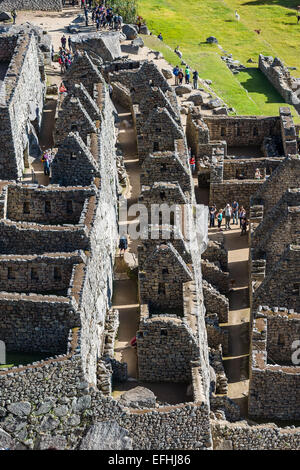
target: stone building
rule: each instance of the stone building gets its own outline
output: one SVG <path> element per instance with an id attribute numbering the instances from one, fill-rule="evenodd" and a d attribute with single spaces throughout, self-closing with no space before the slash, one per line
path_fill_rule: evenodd
<path id="1" fill-rule="evenodd" d="M 231 203 L 238 196 L 240 206 L 243 205 L 248 214 L 250 207 L 250 196 L 257 192 L 265 179 L 268 178 L 286 156 L 296 154 L 298 150 L 297 128 L 293 122 L 289 108 L 280 108 L 280 117 L 234 116 L 209 116 L 201 115 L 201 110 L 196 107 L 190 111 L 187 121 L 187 140 L 196 158 L 196 167 L 199 187 L 209 187 L 209 204 L 216 204 L 217 208 L 224 208 L 227 202 Z M 256 180 L 255 175 L 257 167 L 260 171 L 261 178 Z"/>
<path id="2" fill-rule="evenodd" d="M 34 32 L 29 30 L 28 33 L 13 34 L 5 33 L 0 35 L 0 64 L 1 68 L 0 87 L 0 175 L 1 179 L 17 179 L 21 177 L 25 167 L 28 167 L 28 159 L 29 153 L 36 155 L 40 151 L 37 139 L 37 134 L 41 125 L 43 107 L 46 89 L 46 81 L 44 69 L 44 57 L 35 36 Z"/>

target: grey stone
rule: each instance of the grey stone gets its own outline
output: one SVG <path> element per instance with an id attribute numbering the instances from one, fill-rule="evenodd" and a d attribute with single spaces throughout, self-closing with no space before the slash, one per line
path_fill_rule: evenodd
<path id="1" fill-rule="evenodd" d="M 150 35 L 150 32 L 147 26 L 146 25 L 142 25 L 140 28 L 140 29 L 139 33 L 145 35 Z"/>
<path id="2" fill-rule="evenodd" d="M 221 100 L 219 99 L 214 99 L 210 100 L 207 104 L 207 106 L 211 109 L 222 107 L 223 104 Z"/>
<path id="3" fill-rule="evenodd" d="M 44 431 L 51 431 L 57 428 L 59 424 L 59 421 L 52 416 L 50 415 L 46 416 L 43 417 L 41 424 L 41 430 Z"/>
<path id="4" fill-rule="evenodd" d="M 23 417 L 29 415 L 31 410 L 31 404 L 28 402 L 19 402 L 15 403 L 9 404 L 7 408 L 10 412 L 19 417 Z"/>
<path id="5" fill-rule="evenodd" d="M 190 95 L 189 100 L 193 102 L 196 106 L 203 104 L 203 97 L 201 93 L 199 92 L 197 92 Z"/>
<path id="6" fill-rule="evenodd" d="M 132 450 L 132 440 L 128 436 L 128 431 L 121 427 L 114 421 L 107 421 L 105 422 L 97 423 L 90 427 L 86 435 L 82 440 L 80 446 L 80 450 Z"/>
<path id="7" fill-rule="evenodd" d="M 132 41 L 132 44 L 133 46 L 144 47 L 144 42 L 142 38 L 140 37 L 138 37 Z"/>
<path id="8" fill-rule="evenodd" d="M 150 390 L 144 387 L 138 386 L 134 388 L 123 393 L 120 397 L 119 401 L 123 406 L 136 408 L 137 407 L 155 407 L 156 403 L 156 397 L 154 393 Z"/>
<path id="9" fill-rule="evenodd" d="M 67 439 L 63 436 L 52 436 L 44 435 L 40 437 L 36 440 L 35 446 L 35 450 L 45 450 L 50 449 L 61 450 L 65 450 L 67 446 Z"/>
<path id="10" fill-rule="evenodd" d="M 173 76 L 172 71 L 170 69 L 166 69 L 165 68 L 161 69 L 161 71 L 162 73 L 166 79 L 171 79 Z"/>
<path id="11" fill-rule="evenodd" d="M 61 417 L 62 417 L 68 414 L 69 409 L 68 408 L 66 405 L 62 405 L 54 409 L 54 412 L 56 416 Z"/>
<path id="12" fill-rule="evenodd" d="M 76 404 L 75 402 L 74 410 L 78 412 L 82 411 L 90 407 L 91 403 L 91 396 L 89 395 L 85 395 L 83 396 L 78 398 Z"/>
<path id="13" fill-rule="evenodd" d="M 35 414 L 39 416 L 40 415 L 48 413 L 53 407 L 54 405 L 54 403 L 51 399 L 40 404 L 36 411 L 35 410 Z"/>
<path id="14" fill-rule="evenodd" d="M 131 24 L 124 24 L 122 28 L 122 32 L 126 35 L 127 40 L 134 40 L 138 35 L 137 30 L 135 26 Z"/>
<path id="15" fill-rule="evenodd" d="M 189 85 L 180 85 L 176 87 L 175 90 L 176 95 L 181 96 L 184 94 L 187 94 L 191 92 L 192 91 L 192 87 Z"/>

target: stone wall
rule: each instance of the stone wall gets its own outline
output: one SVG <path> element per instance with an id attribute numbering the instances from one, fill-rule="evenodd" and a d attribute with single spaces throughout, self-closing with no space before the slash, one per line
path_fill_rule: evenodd
<path id="1" fill-rule="evenodd" d="M 231 423 L 224 421 L 211 421 L 212 433 L 214 446 L 214 450 L 272 450 L 298 450 L 300 441 L 300 428 L 280 428 L 274 424 L 258 424 L 260 425 L 249 424 L 245 421 L 237 423 Z"/>
<path id="2" fill-rule="evenodd" d="M 39 49 L 36 36 L 32 33 L 18 36 L 16 46 L 0 91 L 0 107 L 1 111 L 0 136 L 0 178 L 16 179 L 22 176 L 30 146 L 34 143 L 36 146 L 36 135 L 32 123 L 38 130 L 41 123 L 43 104 L 45 92 L 44 60 L 42 54 Z"/>
<path id="3" fill-rule="evenodd" d="M 280 130 L 280 121 L 278 117 L 240 116 L 203 116 L 203 120 L 209 129 L 210 141 L 224 140 L 227 142 L 227 146 L 239 146 L 237 147 L 252 145 L 260 146 L 263 142 L 265 136 L 276 135 L 281 135 Z"/>
<path id="4" fill-rule="evenodd" d="M 76 189 L 69 188 L 65 190 L 57 187 L 48 186 L 43 188 L 32 185 L 27 186 L 9 185 L 7 193 L 7 205 L 6 218 L 15 221 L 23 221 L 57 225 L 64 224 L 78 224 L 82 213 L 85 201 L 95 194 L 94 188 Z"/>
<path id="5" fill-rule="evenodd" d="M 221 183 L 211 183 L 210 188 L 210 193 L 209 200 L 210 204 L 216 203 L 217 209 L 224 209 L 227 203 L 231 204 L 234 200 L 238 201 L 239 205 L 244 207 L 247 214 L 249 214 L 250 204 L 250 197 L 256 193 L 258 188 L 265 182 L 262 180 L 228 180 Z"/>
<path id="6" fill-rule="evenodd" d="M 0 9 L 3 11 L 10 11 L 14 8 L 17 10 L 33 10 L 56 11 L 62 11 L 62 0 L 0 0 Z"/>
<path id="7" fill-rule="evenodd" d="M 70 283 L 74 264 L 82 263 L 84 258 L 83 252 L 79 253 L 63 254 L 33 256 L 15 256 L 17 255 L 0 256 L 0 291 L 13 292 L 49 293 L 50 294 L 59 293 L 66 296 Z"/>
<path id="8" fill-rule="evenodd" d="M 208 314 L 212 314 L 217 313 L 220 323 L 227 323 L 228 321 L 229 306 L 229 302 L 226 296 L 221 294 L 221 293 L 204 279 L 203 280 L 203 287 L 204 303 L 206 310 Z"/>
<path id="9" fill-rule="evenodd" d="M 250 362 L 250 376 L 248 409 L 250 418 L 264 418 L 290 421 L 300 419 L 300 396 L 299 392 L 300 382 L 300 367 L 292 363 L 292 345 L 290 345 L 290 359 L 287 363 L 285 340 L 290 341 L 295 337 L 291 330 L 292 326 L 298 330 L 298 319 L 299 315 L 293 313 L 289 313 L 284 308 L 281 316 L 281 311 L 271 310 L 267 307 L 262 307 L 256 315 L 253 325 L 251 349 Z M 272 356 L 269 349 L 269 345 L 277 358 L 284 358 L 288 365 L 277 365 Z M 270 341 L 268 343 L 268 331 L 269 319 L 271 319 L 270 326 L 271 326 Z M 277 348 L 274 344 L 274 335 L 276 335 Z M 283 354 L 280 353 L 281 347 L 281 341 L 283 345 Z M 275 324 L 279 330 L 274 333 Z M 276 349 L 279 351 L 276 355 Z"/>
<path id="10" fill-rule="evenodd" d="M 228 293 L 229 289 L 229 273 L 221 270 L 217 263 L 212 263 L 205 259 L 201 261 L 202 272 L 203 278 L 209 283 L 216 287 L 223 294 Z"/>

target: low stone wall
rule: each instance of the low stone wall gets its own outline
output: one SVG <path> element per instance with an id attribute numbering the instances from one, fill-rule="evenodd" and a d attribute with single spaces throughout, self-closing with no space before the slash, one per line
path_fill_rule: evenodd
<path id="1" fill-rule="evenodd" d="M 14 8 L 17 10 L 33 10 L 56 11 L 62 11 L 62 0 L 0 0 L 0 11 L 10 11 Z"/>
<path id="2" fill-rule="evenodd" d="M 201 261 L 202 272 L 203 278 L 212 285 L 216 286 L 219 291 L 223 294 L 228 293 L 229 289 L 229 273 L 221 270 L 217 265 L 206 260 Z"/>
<path id="3" fill-rule="evenodd" d="M 244 420 L 240 423 L 229 423 L 225 421 L 211 421 L 214 450 L 299 450 L 300 440 L 300 429 L 298 428 L 293 429 L 289 428 L 278 428 L 275 424 L 249 425 Z"/>
<path id="4" fill-rule="evenodd" d="M 207 313 L 210 314 L 217 313 L 220 323 L 227 323 L 228 321 L 229 304 L 229 300 L 210 284 L 205 280 L 203 278 L 203 287 L 204 303 Z"/>

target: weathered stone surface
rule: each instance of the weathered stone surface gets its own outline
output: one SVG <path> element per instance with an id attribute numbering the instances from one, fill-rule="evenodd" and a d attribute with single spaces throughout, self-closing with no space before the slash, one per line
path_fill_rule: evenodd
<path id="1" fill-rule="evenodd" d="M 55 436 L 43 435 L 38 438 L 35 444 L 35 450 L 45 450 L 49 449 L 56 450 L 65 450 L 67 447 L 67 441 L 66 437 L 62 436 Z"/>
<path id="2" fill-rule="evenodd" d="M 181 96 L 188 93 L 192 92 L 192 87 L 189 85 L 180 85 L 176 87 L 175 90 L 176 95 Z"/>
<path id="3" fill-rule="evenodd" d="M 86 435 L 82 440 L 80 446 L 80 450 L 128 450 L 132 449 L 132 440 L 128 437 L 128 433 L 125 429 L 121 427 L 114 421 L 107 421 L 105 422 L 93 424 Z"/>
<path id="4" fill-rule="evenodd" d="M 132 44 L 133 46 L 144 47 L 144 42 L 142 38 L 140 37 L 138 37 L 132 41 Z"/>
<path id="5" fill-rule="evenodd" d="M 171 79 L 173 76 L 172 71 L 169 69 L 162 68 L 161 71 L 165 78 L 167 79 Z"/>
<path id="6" fill-rule="evenodd" d="M 122 32 L 126 35 L 127 40 L 133 40 L 138 37 L 137 29 L 134 25 L 128 24 L 124 24 L 122 28 Z"/>
<path id="7" fill-rule="evenodd" d="M 111 61 L 116 59 L 121 56 L 120 42 L 120 37 L 119 32 L 108 31 L 100 33 L 88 33 L 90 34 L 81 33 L 72 36 L 71 40 L 72 48 L 74 49 L 88 51 L 96 53 L 99 56 L 105 61 Z"/>
<path id="8" fill-rule="evenodd" d="M 23 417 L 29 415 L 31 410 L 31 404 L 28 402 L 17 402 L 9 405 L 8 406 L 8 411 L 19 417 Z"/>
<path id="9" fill-rule="evenodd" d="M 189 100 L 193 102 L 196 106 L 203 104 L 203 97 L 201 93 L 199 92 L 195 92 L 197 93 L 193 93 L 189 96 Z"/>
<path id="10" fill-rule="evenodd" d="M 154 393 L 150 390 L 144 387 L 139 386 L 134 388 L 123 393 L 120 397 L 119 401 L 123 406 L 135 408 L 138 407 L 148 408 L 155 407 L 156 401 L 156 397 Z"/>

